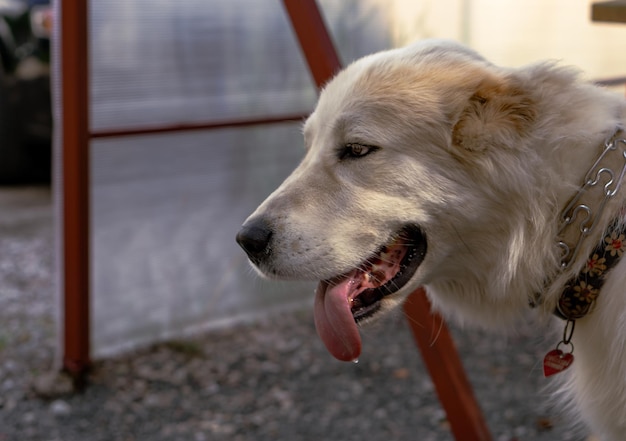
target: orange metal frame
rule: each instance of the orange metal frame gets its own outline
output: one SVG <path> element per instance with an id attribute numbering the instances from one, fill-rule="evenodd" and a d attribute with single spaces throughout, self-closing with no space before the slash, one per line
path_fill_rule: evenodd
<path id="1" fill-rule="evenodd" d="M 63 338 L 64 342 L 63 367 L 77 379 L 82 378 L 90 366 L 90 322 L 89 305 L 90 283 L 90 222 L 89 139 L 95 138 L 238 126 L 300 120 L 304 115 L 293 115 L 237 121 L 215 121 L 204 123 L 89 132 L 88 0 L 65 0 L 60 2 L 62 90 L 61 94 L 63 113 L 63 141 L 62 178 L 64 318 Z M 404 308 L 414 336 L 451 425 L 451 429 L 456 439 L 467 441 L 490 441 L 491 437 L 464 371 L 451 336 L 441 316 L 431 313 L 428 300 L 423 290 L 418 290 L 409 297 Z M 318 88 L 322 86 L 342 67 L 315 0 L 282 0 Z"/>
<path id="2" fill-rule="evenodd" d="M 404 309 L 413 334 L 436 389 L 441 403 L 445 410 L 456 440 L 471 441 L 486 441 L 492 439 L 465 373 L 449 330 L 440 316 L 431 312 L 430 304 L 423 290 L 419 289 L 410 296 L 405 303 Z M 332 42 L 315 0 L 282 0 L 290 17 L 294 30 L 297 35 L 315 81 L 318 87 L 322 87 L 341 67 Z"/>
<path id="3" fill-rule="evenodd" d="M 60 2 L 61 14 L 61 54 L 62 86 L 61 95 L 63 114 L 62 130 L 63 138 L 62 179 L 63 253 L 64 326 L 63 331 L 64 348 L 63 361 L 64 368 L 76 377 L 81 377 L 90 365 L 90 330 L 89 297 L 90 279 L 89 256 L 89 158 L 88 45 L 88 27 L 87 0 L 65 0 Z"/>

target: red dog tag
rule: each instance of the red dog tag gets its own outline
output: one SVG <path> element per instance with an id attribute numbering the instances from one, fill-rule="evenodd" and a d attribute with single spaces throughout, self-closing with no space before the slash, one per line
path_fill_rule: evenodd
<path id="1" fill-rule="evenodd" d="M 565 353 L 558 349 L 554 349 L 546 354 L 544 358 L 543 365 L 544 377 L 548 377 L 552 375 L 557 374 L 567 369 L 574 362 L 574 357 L 572 353 Z"/>

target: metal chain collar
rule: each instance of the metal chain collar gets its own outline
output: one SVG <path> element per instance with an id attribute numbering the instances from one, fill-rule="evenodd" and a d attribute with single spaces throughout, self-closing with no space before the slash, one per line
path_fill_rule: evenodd
<path id="1" fill-rule="evenodd" d="M 584 177 L 584 183 L 561 213 L 560 218 L 561 225 L 558 234 L 560 238 L 558 245 L 562 250 L 561 266 L 564 270 L 569 267 L 577 255 L 584 239 L 592 233 L 602 215 L 608 201 L 616 195 L 620 188 L 626 171 L 626 138 L 622 137 L 622 130 L 620 129 L 606 142 L 603 151 Z M 603 176 L 605 181 L 603 191 L 604 196 L 599 205 L 595 210 L 590 206 L 580 202 L 581 198 L 591 189 L 603 183 Z M 623 163 L 618 177 L 613 169 L 600 165 L 605 157 L 612 152 L 619 152 Z M 573 245 L 567 244 L 563 239 L 565 231 L 569 226 L 578 227 L 576 233 L 577 239 Z M 580 218 L 577 224 L 574 223 Z M 622 147 L 618 151 L 618 146 Z"/>

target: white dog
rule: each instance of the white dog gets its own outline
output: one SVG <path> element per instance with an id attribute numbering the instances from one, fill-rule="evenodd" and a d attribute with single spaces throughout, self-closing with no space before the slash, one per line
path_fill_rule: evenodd
<path id="1" fill-rule="evenodd" d="M 317 331 L 331 353 L 343 361 L 358 357 L 361 347 L 357 323 L 400 304 L 415 288 L 424 287 L 434 307 L 453 319 L 481 325 L 509 325 L 534 306 L 537 314 L 561 316 L 553 319 L 563 332 L 563 339 L 543 362 L 546 375 L 563 372 L 563 395 L 602 440 L 625 441 L 626 435 L 626 259 L 619 260 L 623 252 L 626 186 L 619 188 L 624 176 L 626 103 L 621 97 L 581 81 L 576 71 L 545 62 L 514 70 L 495 66 L 468 49 L 450 42 L 429 41 L 364 57 L 340 72 L 323 90 L 317 106 L 303 127 L 307 154 L 296 170 L 247 220 L 236 238 L 260 273 L 271 278 L 321 280 L 316 293 L 315 310 Z"/>

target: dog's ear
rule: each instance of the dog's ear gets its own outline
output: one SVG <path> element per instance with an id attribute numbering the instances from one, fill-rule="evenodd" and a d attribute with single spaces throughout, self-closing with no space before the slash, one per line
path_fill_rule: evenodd
<path id="1" fill-rule="evenodd" d="M 536 109 L 534 101 L 527 92 L 517 85 L 518 81 L 512 78 L 498 79 L 492 77 L 482 81 L 469 99 L 453 127 L 452 140 L 454 146 L 473 152 L 482 151 L 491 147 L 511 147 L 525 137 L 530 130 L 536 118 Z"/>

